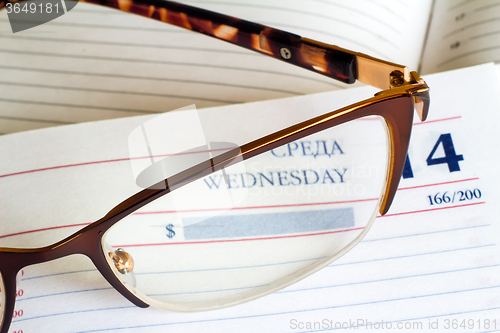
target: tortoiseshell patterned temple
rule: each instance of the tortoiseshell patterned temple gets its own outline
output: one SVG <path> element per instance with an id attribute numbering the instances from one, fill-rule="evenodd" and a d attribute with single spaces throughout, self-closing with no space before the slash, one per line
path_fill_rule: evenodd
<path id="1" fill-rule="evenodd" d="M 354 83 L 356 79 L 383 89 L 391 88 L 388 84 L 390 73 L 397 70 L 403 73 L 406 81 L 410 79 L 408 71 L 406 67 L 387 62 L 331 45 L 325 44 L 284 31 L 214 12 L 171 1 L 157 0 L 79 0 L 83 2 L 96 4 L 147 17 L 220 39 L 298 66 L 346 83 Z M 0 1 L 0 10 L 9 3 L 13 4 L 20 2 L 15 0 Z"/>
<path id="2" fill-rule="evenodd" d="M 354 83 L 356 79 L 356 67 L 355 56 L 340 49 L 324 49 L 307 40 L 303 40 L 300 36 L 283 31 L 229 16 L 170 1 L 154 0 L 80 0 L 89 3 L 98 4 L 158 20 L 190 30 L 202 33 L 267 55 L 322 74 L 346 83 Z"/>

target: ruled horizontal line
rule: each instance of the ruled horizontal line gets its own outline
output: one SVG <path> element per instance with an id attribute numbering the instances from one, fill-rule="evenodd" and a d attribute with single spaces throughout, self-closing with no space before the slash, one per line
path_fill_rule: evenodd
<path id="1" fill-rule="evenodd" d="M 98 110 L 115 111 L 130 112 L 150 114 L 159 113 L 162 111 L 154 111 L 134 109 L 118 108 L 108 107 L 89 105 L 74 104 L 49 102 L 29 100 L 10 99 L 6 98 L 0 98 L 0 101 L 11 103 L 28 104 L 65 107 L 77 108 L 94 109 Z"/>
<path id="2" fill-rule="evenodd" d="M 342 263 L 333 263 L 327 266 L 329 268 L 333 268 L 339 266 L 353 265 L 381 261 L 398 259 L 402 259 L 412 257 L 431 255 L 440 254 L 458 251 L 472 250 L 479 249 L 487 247 L 496 246 L 496 244 L 488 244 L 484 245 L 470 247 L 458 248 L 442 250 L 440 251 L 428 252 L 399 256 L 380 258 L 371 259 L 367 260 L 357 261 Z M 405 236 L 400 236 L 403 237 Z"/>
<path id="3" fill-rule="evenodd" d="M 212 319 L 207 319 L 192 321 L 186 321 L 172 322 L 161 324 L 143 325 L 139 325 L 124 327 L 118 327 L 110 329 L 102 329 L 78 332 L 79 333 L 85 333 L 112 330 L 126 329 L 148 327 L 169 326 L 211 322 L 227 320 L 237 320 L 262 317 L 266 317 L 299 313 L 325 310 L 374 304 L 378 304 L 412 299 L 432 297 L 483 290 L 489 290 L 499 288 L 500 285 L 496 285 L 492 286 L 482 287 L 476 288 L 464 289 L 428 294 L 407 296 L 407 297 L 392 298 L 366 302 L 350 303 L 339 305 L 335 305 L 317 308 L 308 308 L 281 312 L 267 313 L 251 315 L 231 317 Z M 136 306 L 132 306 L 95 309 L 56 313 L 31 317 L 32 318 L 14 319 L 12 323 L 42 318 L 65 315 L 72 314 L 79 314 L 87 312 L 106 311 L 127 308 L 132 308 Z"/>
<path id="4" fill-rule="evenodd" d="M 220 292 L 236 290 L 247 289 L 259 288 L 269 286 L 269 284 L 265 284 L 263 285 L 249 286 L 233 288 L 224 289 L 208 290 L 199 291 L 187 292 L 167 293 L 165 294 L 147 294 L 147 296 L 152 297 L 170 296 L 175 295 L 197 294 L 202 293 L 207 293 Z"/>
<path id="5" fill-rule="evenodd" d="M 409 214 L 418 213 L 422 213 L 436 211 L 449 209 L 456 208 L 471 206 L 482 204 L 483 204 L 487 203 L 483 201 L 484 202 L 479 202 L 466 204 L 460 205 L 451 206 L 435 208 L 422 210 L 405 212 L 390 214 L 383 215 L 381 216 L 377 216 L 377 218 L 383 218 Z"/>
<path id="6" fill-rule="evenodd" d="M 246 266 L 225 267 L 211 268 L 206 269 L 186 270 L 170 271 L 148 272 L 138 273 L 135 275 L 155 275 L 162 274 L 185 273 L 199 272 L 212 271 L 229 270 L 255 268 L 290 264 L 309 261 L 319 260 L 328 258 L 324 255 L 323 257 L 319 257 L 306 259 L 283 262 L 272 263 L 256 265 Z"/>
<path id="7" fill-rule="evenodd" d="M 23 117 L 16 117 L 6 116 L 0 115 L 0 119 L 11 120 L 18 121 L 33 122 L 42 123 L 57 124 L 61 125 L 74 124 L 73 122 L 66 122 L 54 120 L 44 119 L 29 118 Z"/>
<path id="8" fill-rule="evenodd" d="M 114 288 L 112 287 L 108 287 L 104 288 L 98 288 L 92 289 L 80 290 L 64 292 L 50 294 L 34 296 L 30 297 L 20 297 L 16 299 L 16 302 L 19 302 L 29 300 L 42 298 L 54 296 L 59 296 L 71 294 L 91 292 L 109 290 L 114 290 Z"/>
<path id="9" fill-rule="evenodd" d="M 380 52 L 380 49 L 376 49 L 368 46 L 357 41 L 345 37 L 341 35 L 333 34 L 329 32 L 324 30 L 320 30 L 312 29 L 308 26 L 301 27 L 292 25 L 286 25 L 281 23 L 275 22 L 259 22 L 262 24 L 273 27 L 290 27 L 296 30 L 291 30 L 292 33 L 297 30 L 301 30 L 306 31 L 313 32 L 335 37 L 363 47 L 371 51 L 380 55 L 386 59 L 390 60 L 392 58 Z M 123 15 L 129 14 L 119 11 L 112 11 L 90 10 L 81 10 L 80 8 L 79 12 L 85 13 L 104 14 L 114 14 Z M 398 34 L 400 34 L 398 30 L 381 20 L 373 16 L 360 12 L 359 11 L 360 15 L 365 15 L 375 20 L 380 24 L 384 25 Z M 154 31 L 170 32 L 174 33 L 185 32 L 192 33 L 191 31 L 175 30 L 169 30 L 151 29 Z M 402 20 L 401 16 L 396 14 L 392 10 L 393 17 Z M 125 29 L 129 27 L 117 26 L 113 26 L 113 28 L 120 29 Z M 387 10 L 387 7 L 383 6 L 378 3 L 374 3 L 377 5 Z M 234 53 L 244 54 L 245 53 L 234 51 Z M 331 5 L 335 5 L 339 6 L 338 4 L 330 3 Z M 219 50 L 213 50 L 217 52 L 217 51 L 224 52 Z M 355 9 L 351 8 L 349 9 L 355 11 Z M 106 28 L 111 28 L 110 26 L 106 26 Z M 396 47 L 399 45 L 395 44 L 393 45 Z M 72 25 L 66 24 L 70 27 Z M 320 1 L 322 0 L 315 0 Z"/>
<path id="10" fill-rule="evenodd" d="M 391 6 L 395 7 L 396 4 L 402 5 L 404 7 L 408 8 L 408 5 L 404 2 L 398 1 L 400 2 L 394 2 L 390 3 L 390 7 L 383 4 L 388 2 L 371 1 L 373 2 L 371 3 L 383 9 L 389 13 L 395 18 L 401 21 L 405 21 L 405 19 L 404 15 L 401 15 L 401 12 L 394 11 L 391 7 Z"/>
<path id="11" fill-rule="evenodd" d="M 387 322 L 393 323 L 402 322 L 406 322 L 427 319 L 431 320 L 430 319 L 442 317 L 447 317 L 460 315 L 467 314 L 482 312 L 495 310 L 499 310 L 500 308 L 500 307 L 497 307 L 493 308 L 489 308 L 477 310 L 463 311 L 451 313 L 421 317 L 417 317 L 411 318 L 388 321 Z M 316 330 L 313 332 L 324 332 L 327 330 Z M 359 328 L 364 327 L 368 327 L 366 323 L 365 325 L 362 325 L 358 326 Z M 80 333 L 84 333 L 95 332 L 97 331 L 89 331 L 85 332 L 77 332 Z M 493 332 L 495 331 L 492 331 L 488 332 L 480 332 L 483 333 L 488 333 Z M 302 331 L 297 333 L 307 333 L 306 332 Z M 312 333 L 310 330 L 308 333 Z M 102 331 L 104 330 L 100 330 L 98 331 Z M 109 329 L 104 329 L 107 330 Z"/>
<path id="12" fill-rule="evenodd" d="M 490 227 L 492 225 L 490 224 L 484 224 L 482 225 L 477 225 L 465 227 L 441 230 L 430 231 L 421 233 L 408 234 L 388 237 L 378 238 L 373 239 L 367 238 L 366 238 L 360 242 L 362 243 L 366 243 L 379 241 L 383 241 L 393 239 L 397 239 L 401 238 L 412 237 L 425 236 L 439 233 L 443 233 L 459 231 L 486 227 Z"/>
<path id="13" fill-rule="evenodd" d="M 64 54 L 41 52 L 35 52 L 6 49 L 0 49 L 0 52 L 15 54 L 29 55 L 53 57 L 71 58 L 91 60 L 99 60 L 117 62 L 124 62 L 143 63 L 180 66 L 193 67 L 214 68 L 226 70 L 230 70 L 256 73 L 273 74 L 297 78 L 322 83 L 327 85 L 345 89 L 347 85 L 342 85 L 335 83 L 333 79 L 328 79 L 326 78 L 322 80 L 310 77 L 282 72 L 273 71 L 254 68 L 237 67 L 229 66 L 224 66 L 205 64 L 179 62 L 155 60 L 111 57 L 78 55 L 70 54 Z"/>
<path id="14" fill-rule="evenodd" d="M 480 178 L 478 177 L 474 177 L 476 178 L 471 178 L 459 180 L 444 182 L 432 184 L 422 185 L 415 186 L 402 188 L 398 188 L 399 192 L 401 190 L 405 190 L 412 189 L 421 188 L 425 187 L 442 185 L 455 183 L 464 182 L 475 180 L 477 180 Z"/>
<path id="15" fill-rule="evenodd" d="M 481 7 L 476 8 L 474 11 L 477 12 L 488 9 L 495 7 L 496 7 L 500 6 L 500 3 L 496 3 L 494 4 L 488 5 Z"/>
<path id="16" fill-rule="evenodd" d="M 331 2 L 323 0 L 313 0 L 313 1 L 326 4 L 332 6 L 345 9 L 349 11 L 353 12 L 358 15 L 368 18 L 382 25 L 396 33 L 397 35 L 401 35 L 401 30 L 396 29 L 395 27 L 389 24 L 385 21 L 381 19 L 374 15 L 371 15 L 354 7 L 343 5 L 339 3 Z M 401 19 L 401 15 L 393 15 L 394 18 L 398 18 Z M 377 2 L 373 2 L 373 4 L 378 4 Z"/>
<path id="17" fill-rule="evenodd" d="M 46 41 L 62 43 L 76 43 L 96 45 L 110 45 L 132 47 L 139 47 L 160 49 L 179 50 L 202 52 L 211 52 L 225 54 L 234 54 L 240 56 L 262 57 L 262 54 L 241 48 L 242 51 L 218 49 L 216 48 L 206 48 L 192 47 L 173 45 L 149 44 L 127 42 L 127 43 L 122 42 L 102 41 L 75 39 L 54 38 L 42 37 L 20 36 L 16 35 L 0 34 L 0 37 L 5 38 L 9 38 L 15 40 L 25 40 Z M 295 25 L 279 23 L 271 23 L 263 22 L 266 24 L 289 28 L 293 30 L 300 30 L 338 38 L 359 46 L 378 54 L 387 59 L 391 59 L 391 57 L 381 52 L 380 49 L 374 48 L 367 45 L 356 40 L 353 40 L 342 35 L 335 34 L 325 30 L 319 30 L 308 27 L 304 27 Z"/>
<path id="18" fill-rule="evenodd" d="M 325 289 L 344 287 L 356 285 L 383 282 L 402 279 L 415 278 L 443 274 L 462 272 L 495 267 L 500 267 L 499 263 L 494 265 L 490 265 L 471 267 L 452 270 L 441 271 L 410 275 L 392 277 L 381 279 L 370 280 L 341 284 L 298 289 L 285 290 L 276 292 L 276 294 L 280 294 Z M 206 293 L 255 288 L 268 286 L 268 284 L 263 285 L 249 286 L 226 289 L 209 290 L 186 292 L 169 293 L 159 294 L 148 294 L 149 297 L 160 296 L 166 296 L 188 294 Z M 107 288 L 98 288 L 94 289 L 80 290 L 57 293 L 36 296 L 18 299 L 17 302 L 21 301 L 35 299 L 79 293 L 86 292 L 91 292 L 107 290 L 113 290 L 112 286 Z M 176 271 L 171 273 L 177 273 Z M 153 272 L 148 274 L 154 274 Z M 189 272 L 193 271 L 185 271 Z"/>
<path id="19" fill-rule="evenodd" d="M 496 267 L 500 267 L 500 264 L 493 265 L 489 265 L 466 268 L 450 270 L 434 272 L 424 273 L 404 276 L 400 276 L 381 279 L 361 281 L 349 283 L 334 285 L 330 285 L 317 287 L 279 291 L 277 292 L 278 294 L 283 293 L 298 292 L 314 290 L 323 289 L 342 287 L 346 287 L 347 286 L 364 284 L 382 282 L 411 278 L 415 278 L 435 275 L 453 273 L 481 269 Z"/>
<path id="20" fill-rule="evenodd" d="M 152 97 L 173 98 L 192 100 L 198 100 L 210 102 L 229 104 L 234 104 L 243 103 L 240 101 L 232 101 L 216 99 L 200 97 L 169 94 L 152 93 L 144 92 L 130 91 L 120 90 L 102 89 L 82 87 L 57 86 L 55 85 L 41 84 L 43 83 L 36 84 L 20 82 L 4 81 L 0 81 L 0 85 L 29 87 L 31 88 L 54 89 L 62 90 L 81 91 L 112 94 L 129 95 L 148 96 Z"/>
<path id="21" fill-rule="evenodd" d="M 187 270 L 166 271 L 152 272 L 137 273 L 136 275 L 151 275 L 166 274 L 189 273 L 200 272 L 213 271 L 228 270 L 241 269 L 256 268 L 280 265 L 290 264 L 308 261 L 321 260 L 329 257 L 325 256 L 324 257 L 312 258 L 308 259 L 274 263 L 247 266 L 225 267 L 203 269 Z M 456 249 L 452 249 L 440 251 L 425 253 L 413 254 L 404 256 L 384 258 L 371 260 L 361 261 L 337 265 L 333 264 L 326 266 L 329 268 L 333 268 L 339 266 L 367 263 L 372 262 L 406 258 L 411 257 L 415 257 L 419 256 L 440 254 L 458 251 L 461 251 L 477 249 L 488 247 L 495 246 L 495 244 L 490 244 L 481 246 L 469 247 Z M 500 264 L 493 266 L 500 266 Z"/>
<path id="22" fill-rule="evenodd" d="M 35 319 L 47 317 L 62 315 L 73 314 L 78 313 L 93 312 L 109 310 L 116 310 L 130 308 L 136 308 L 136 306 L 134 305 L 130 305 L 128 306 L 116 307 L 100 309 L 82 310 L 69 312 L 52 314 L 50 315 L 45 315 L 28 318 L 20 319 L 15 320 L 17 319 L 12 320 L 12 323 Z"/>
<path id="23" fill-rule="evenodd" d="M 464 26 L 459 29 L 453 31 L 443 36 L 442 39 L 445 39 L 470 28 L 485 24 L 492 23 L 490 22 L 495 22 L 500 20 L 500 17 L 496 17 L 498 18 L 493 18 L 477 22 Z"/>
<path id="24" fill-rule="evenodd" d="M 42 278 L 55 276 L 71 274 L 75 274 L 93 272 L 99 274 L 101 273 L 95 268 L 91 269 L 74 271 L 63 272 L 50 274 L 36 276 L 30 277 L 23 277 L 22 276 L 21 281 L 25 281 Z"/>
<path id="25" fill-rule="evenodd" d="M 150 28 L 119 26 L 100 25 L 90 24 L 73 24 L 58 22 L 49 22 L 44 24 L 74 27 L 96 28 L 113 29 L 117 29 L 149 31 L 172 33 L 183 33 L 192 34 L 194 32 L 180 28 L 174 30 L 172 29 L 158 29 Z M 390 60 L 392 58 L 383 53 L 378 49 L 373 48 L 354 40 L 322 30 L 311 29 L 310 27 L 301 27 L 272 22 L 268 23 L 264 22 L 262 23 L 271 26 L 286 26 L 305 31 L 313 32 L 335 37 L 363 47 Z M 199 49 L 207 51 L 232 53 L 236 54 L 253 55 L 258 56 L 258 53 L 250 51 L 246 53 L 241 51 L 226 51 L 214 49 Z M 23 36 L 13 36 L 9 38 L 26 38 Z M 0 19 L 0 22 L 8 22 L 8 20 Z M 32 22 L 23 20 L 22 22 Z M 393 45 L 397 48 L 397 43 Z"/>
<path id="26" fill-rule="evenodd" d="M 390 29 L 399 34 L 401 34 L 396 28 L 388 24 L 382 20 L 375 16 L 370 15 L 355 8 L 347 6 L 343 6 L 337 3 L 334 3 L 322 0 L 312 0 L 314 1 L 325 4 L 346 9 L 355 13 L 361 16 L 369 18 Z M 98 10 L 80 9 L 80 8 L 76 11 L 79 13 L 86 13 L 122 15 L 126 15 L 129 14 L 121 11 L 113 10 Z M 399 15 L 385 6 L 377 2 L 372 3 L 386 10 L 396 19 L 403 20 L 403 18 Z M 192 1 L 191 4 L 198 3 L 220 4 L 225 5 L 238 5 L 235 3 L 226 3 L 210 1 L 211 2 L 197 1 Z M 241 5 L 245 5 L 254 7 L 258 7 L 258 5 L 246 3 Z M 298 8 L 294 11 L 301 13 L 301 8 Z M 277 25 L 277 23 L 267 24 L 268 26 Z M 282 8 L 278 8 L 279 11 Z"/>
<path id="27" fill-rule="evenodd" d="M 117 74 L 100 73 L 85 71 L 86 72 L 61 70 L 38 68 L 7 66 L 0 65 L 0 68 L 8 70 L 13 70 L 33 72 L 40 72 L 58 74 L 76 75 L 89 76 L 102 77 L 121 78 L 139 80 L 149 80 L 153 81 L 174 82 L 208 85 L 229 87 L 236 88 L 240 88 L 257 90 L 278 92 L 293 95 L 302 95 L 302 93 L 281 89 L 277 89 L 268 87 L 244 85 L 213 81 L 192 80 L 156 77 L 131 75 Z"/>
<path id="28" fill-rule="evenodd" d="M 120 30 L 143 31 L 157 32 L 170 33 L 181 33 L 192 34 L 193 32 L 188 30 L 172 26 L 173 25 L 165 25 L 165 28 L 157 29 L 159 28 L 149 28 L 138 26 L 127 26 L 105 25 L 92 24 L 76 23 L 67 23 L 54 21 L 45 22 L 44 25 L 51 26 L 62 26 L 74 28 L 75 27 L 93 28 L 100 29 L 113 29 Z M 16 19 L 17 22 L 22 23 L 39 23 L 38 21 L 28 20 L 22 20 Z M 0 22 L 9 23 L 11 22 L 7 19 L 0 19 Z M 168 27 L 172 27 L 169 30 Z"/>
<path id="29" fill-rule="evenodd" d="M 450 11 L 458 8 L 466 4 L 477 0 L 466 0 L 462 2 L 452 6 L 448 8 L 448 11 Z"/>
<path id="30" fill-rule="evenodd" d="M 87 44 L 95 45 L 118 46 L 149 48 L 161 49 L 190 51 L 211 52 L 227 54 L 236 54 L 246 56 L 252 56 L 261 57 L 262 55 L 258 53 L 249 51 L 246 52 L 242 51 L 235 51 L 211 48 L 205 48 L 181 46 L 172 45 L 150 44 L 127 42 L 104 41 L 76 39 L 54 38 L 42 37 L 20 36 L 9 34 L 0 34 L 0 38 L 6 38 L 14 40 L 25 40 L 44 41 L 62 43 Z"/>
<path id="31" fill-rule="evenodd" d="M 499 49 L 500 49 L 500 45 L 496 46 L 480 49 L 469 52 L 450 58 L 443 62 L 437 65 L 437 67 L 440 67 L 454 61 L 468 56 L 477 54 L 494 50 Z"/>
<path id="32" fill-rule="evenodd" d="M 496 246 L 496 244 L 487 244 L 478 246 L 470 247 L 449 249 L 440 251 L 419 253 L 402 256 L 388 257 L 378 258 L 362 261 L 348 262 L 339 264 L 335 262 L 325 267 L 327 268 L 334 268 L 338 266 L 353 265 L 379 261 L 391 260 L 422 256 L 432 255 L 458 251 L 481 249 L 487 247 Z M 137 275 L 148 274 L 179 273 L 201 271 L 223 270 L 236 269 L 243 269 L 257 267 L 263 267 L 300 262 L 315 260 L 319 260 L 327 258 L 326 256 L 315 258 L 285 262 L 265 264 L 259 265 L 247 266 L 227 267 L 206 269 L 177 271 L 155 272 L 138 273 Z M 97 269 L 90 269 L 88 270 L 70 271 L 66 272 L 28 277 L 23 277 L 21 281 L 26 281 L 36 279 L 69 274 L 76 274 L 92 272 L 99 273 Z"/>
<path id="33" fill-rule="evenodd" d="M 500 34 L 500 31 L 495 31 L 491 32 L 485 33 L 471 37 L 470 40 L 474 40 L 477 39 L 491 36 L 495 35 Z"/>
<path id="34" fill-rule="evenodd" d="M 301 30 L 309 32 L 321 34 L 327 36 L 334 37 L 364 48 L 372 53 L 377 54 L 387 60 L 393 60 L 393 58 L 382 52 L 378 49 L 369 46 L 365 44 L 355 40 L 324 30 L 319 30 L 308 27 L 304 27 L 288 24 L 280 23 L 275 25 L 280 27 L 287 28 L 285 29 L 291 28 L 296 31 Z M 269 23 L 263 22 L 265 24 L 270 25 Z"/>
<path id="35" fill-rule="evenodd" d="M 352 27 L 358 29 L 390 44 L 398 50 L 398 45 L 381 35 L 377 33 L 372 29 L 366 28 L 362 26 L 349 21 L 333 17 L 330 15 L 322 14 L 306 11 L 302 9 L 298 9 L 286 7 L 279 7 L 249 3 L 243 3 L 223 2 L 219 1 L 215 2 L 211 1 L 208 3 L 213 4 L 232 6 L 245 7 L 254 8 L 277 11 L 281 13 L 288 12 L 301 15 L 308 16 L 315 18 L 324 19 L 330 21 L 341 23 Z M 194 3 L 206 3 L 208 2 L 201 1 L 197 1 Z"/>

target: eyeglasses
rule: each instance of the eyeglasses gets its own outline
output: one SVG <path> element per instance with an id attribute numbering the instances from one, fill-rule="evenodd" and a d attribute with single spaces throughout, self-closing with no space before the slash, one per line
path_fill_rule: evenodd
<path id="1" fill-rule="evenodd" d="M 162 21 L 226 41 L 346 83 L 363 82 L 384 90 L 370 99 L 324 114 L 253 140 L 235 145 L 222 140 L 203 146 L 194 146 L 181 153 L 166 157 L 159 165 L 184 165 L 183 169 L 169 174 L 116 206 L 104 217 L 61 241 L 43 248 L 27 249 L 0 248 L 2 333 L 7 332 L 14 312 L 17 273 L 24 267 L 78 253 L 87 255 L 110 284 L 125 297 L 139 307 L 153 306 L 174 311 L 200 311 L 226 307 L 260 297 L 292 284 L 325 266 L 348 251 L 364 237 L 378 213 L 385 214 L 391 205 L 403 170 L 415 109 L 422 121 L 426 118 L 429 105 L 429 88 L 419 76 L 405 67 L 261 25 L 174 2 L 147 0 L 143 1 L 109 1 L 104 5 Z M 272 191 L 278 187 L 289 191 Z"/>

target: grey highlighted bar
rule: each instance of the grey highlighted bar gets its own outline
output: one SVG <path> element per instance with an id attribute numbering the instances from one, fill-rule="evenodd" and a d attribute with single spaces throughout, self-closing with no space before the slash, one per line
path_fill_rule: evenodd
<path id="1" fill-rule="evenodd" d="M 354 217 L 352 208 L 341 208 L 339 209 L 302 211 L 279 213 L 256 214 L 248 215 L 216 216 L 200 222 L 194 222 L 200 219 L 199 217 L 193 218 L 183 218 L 183 223 L 188 225 L 184 229 L 185 240 L 232 238 L 267 236 L 290 234 L 320 232 L 352 227 L 354 226 Z"/>

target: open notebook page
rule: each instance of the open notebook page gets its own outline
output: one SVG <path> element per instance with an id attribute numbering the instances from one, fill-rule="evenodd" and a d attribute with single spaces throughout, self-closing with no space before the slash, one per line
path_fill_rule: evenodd
<path id="1" fill-rule="evenodd" d="M 164 112 L 195 103 L 199 107 L 205 107 L 293 96 L 352 87 L 328 78 L 205 36 L 149 19 L 80 2 L 73 10 L 55 20 L 34 28 L 13 34 L 5 11 L 0 12 L 0 134 L 79 122 Z M 373 1 L 363 0 L 346 3 L 337 1 L 249 1 L 230 0 L 226 1 L 187 1 L 191 4 L 250 20 L 388 60 L 404 64 L 416 70 L 430 10 L 430 1 Z"/>
<path id="2" fill-rule="evenodd" d="M 488 62 L 500 62 L 500 3 L 494 0 L 478 1 L 461 1 L 439 0 L 434 3 L 433 15 L 422 61 L 422 74 L 433 73 Z"/>
<path id="3" fill-rule="evenodd" d="M 394 331 L 448 331 L 455 320 L 472 332 L 490 332 L 499 330 L 500 258 L 497 239 L 500 227 L 496 218 L 499 213 L 496 168 L 495 142 L 499 139 L 495 129 L 500 103 L 498 97 L 499 82 L 491 64 L 425 77 L 432 89 L 433 97 L 429 119 L 422 124 L 416 120 L 409 152 L 411 174 L 407 171 L 389 214 L 378 218 L 365 239 L 348 254 L 300 283 L 261 299 L 227 309 L 201 313 L 173 313 L 137 308 L 121 297 L 108 285 L 87 260 L 74 256 L 27 268 L 20 275 L 16 312 L 11 331 L 101 332 L 108 331 L 139 332 L 191 332 L 195 330 L 222 332 L 246 332 L 265 331 L 298 332 L 323 331 L 337 327 L 379 330 L 382 321 Z M 79 224 L 103 214 L 114 201 L 133 192 L 135 185 L 119 183 L 131 174 L 108 173 L 127 162 L 125 150 L 119 147 L 126 135 L 137 123 L 124 119 L 91 124 L 85 124 L 14 134 L 0 139 L 2 153 L 13 157 L 12 162 L 1 165 L 2 245 L 27 246 L 76 230 Z M 350 90 L 255 104 L 254 110 L 265 110 L 268 105 L 275 107 L 282 103 L 295 122 L 301 118 L 293 108 L 309 98 L 321 105 L 331 100 L 349 102 L 373 92 L 368 87 Z M 63 182 L 57 191 L 40 191 L 39 185 Z M 462 89 L 470 93 L 460 99 L 448 98 Z M 485 86 L 474 85 L 474 77 L 482 77 Z M 219 109 L 237 111 L 242 105 Z M 427 160 L 440 160 L 440 164 L 428 165 Z M 55 141 L 62 143 L 57 147 L 51 145 Z M 99 181 L 89 181 L 89 174 Z M 59 228 L 42 229 L 51 225 Z M 64 186 L 72 191 L 66 194 Z M 49 202 L 58 198 L 59 203 Z"/>

